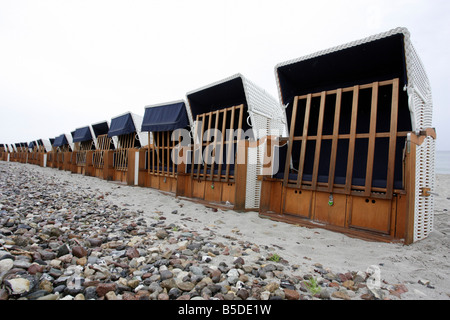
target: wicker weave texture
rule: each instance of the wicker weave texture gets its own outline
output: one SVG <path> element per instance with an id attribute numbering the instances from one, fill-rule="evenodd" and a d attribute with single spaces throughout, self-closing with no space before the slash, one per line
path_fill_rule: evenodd
<path id="1" fill-rule="evenodd" d="M 428 188 L 431 190 L 435 190 L 435 161 L 434 157 L 435 153 L 435 140 L 431 137 L 427 137 L 423 143 L 416 148 L 416 167 L 415 204 L 414 227 L 414 241 L 422 240 L 428 236 L 433 229 L 434 211 L 434 195 L 427 196 L 423 196 L 422 193 L 423 188 Z"/>
<path id="2" fill-rule="evenodd" d="M 137 136 L 140 142 L 141 146 L 145 146 L 149 144 L 148 134 L 145 132 L 141 132 L 142 123 L 143 121 L 143 117 L 139 115 L 132 113 L 130 113 L 132 117 L 134 125 L 136 130 Z M 153 143 L 151 134 L 150 137 L 150 144 L 152 144 Z"/>

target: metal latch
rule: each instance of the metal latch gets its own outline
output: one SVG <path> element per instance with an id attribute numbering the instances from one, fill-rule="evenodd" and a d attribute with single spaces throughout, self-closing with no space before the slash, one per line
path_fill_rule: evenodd
<path id="1" fill-rule="evenodd" d="M 419 189 L 421 190 L 421 196 L 423 196 L 427 197 L 431 195 L 438 196 L 440 195 L 436 193 L 431 191 L 431 188 L 427 188 L 423 187 Z"/>

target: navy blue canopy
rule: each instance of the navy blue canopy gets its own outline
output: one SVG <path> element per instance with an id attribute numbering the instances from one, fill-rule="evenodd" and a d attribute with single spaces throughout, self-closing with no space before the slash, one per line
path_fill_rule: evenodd
<path id="1" fill-rule="evenodd" d="M 96 137 L 100 136 L 101 135 L 107 134 L 109 130 L 109 126 L 107 122 L 105 121 L 106 122 L 101 122 L 96 124 L 92 124 L 92 128 Z"/>
<path id="2" fill-rule="evenodd" d="M 66 134 L 63 134 L 55 138 L 53 145 L 54 147 L 58 147 L 63 146 L 68 144 L 68 141 L 65 135 Z"/>
<path id="3" fill-rule="evenodd" d="M 178 129 L 187 127 L 189 124 L 185 103 L 183 102 L 178 102 L 170 104 L 153 107 L 146 107 L 141 130 L 142 131 L 155 132 L 168 131 L 172 131 Z"/>
<path id="4" fill-rule="evenodd" d="M 110 128 L 108 133 L 108 137 L 110 137 L 122 135 L 131 133 L 136 132 L 136 129 L 133 122 L 132 115 L 128 113 L 121 116 L 112 119 Z"/>
<path id="5" fill-rule="evenodd" d="M 33 149 L 36 145 L 37 146 L 36 142 L 34 141 L 33 141 L 29 143 L 28 146 L 29 149 Z"/>
<path id="6" fill-rule="evenodd" d="M 79 142 L 88 141 L 93 139 L 91 133 L 89 126 L 85 127 L 76 129 L 74 134 L 73 137 L 73 142 Z"/>

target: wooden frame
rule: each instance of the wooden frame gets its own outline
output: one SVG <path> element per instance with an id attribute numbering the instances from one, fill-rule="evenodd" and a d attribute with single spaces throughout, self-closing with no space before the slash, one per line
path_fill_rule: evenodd
<path id="1" fill-rule="evenodd" d="M 93 152 L 92 161 L 93 171 L 92 175 L 101 178 L 105 180 L 113 180 L 113 152 L 110 148 L 112 138 L 108 137 L 108 134 L 105 134 L 97 136 L 97 148 Z"/>
<path id="2" fill-rule="evenodd" d="M 2 145 L 0 148 L 0 160 L 5 161 L 7 161 L 7 156 L 9 152 L 8 153 L 7 147 L 6 145 Z"/>
<path id="3" fill-rule="evenodd" d="M 107 152 L 108 156 L 108 163 L 111 163 L 112 175 L 112 180 L 126 183 L 130 185 L 134 185 L 135 159 L 135 153 L 137 149 L 135 149 L 135 142 L 137 134 L 135 131 L 131 133 L 118 136 L 118 147 L 114 150 Z"/>
<path id="4" fill-rule="evenodd" d="M 243 113 L 244 105 L 239 105 L 211 112 L 200 114 L 196 116 L 197 127 L 201 121 L 202 125 L 200 131 L 196 128 L 195 134 L 200 133 L 200 137 L 194 136 L 194 156 L 193 167 L 198 170 L 191 170 L 191 178 L 198 180 L 218 181 L 231 182 L 235 180 L 235 175 L 230 171 L 231 165 L 236 163 L 236 159 L 232 158 L 232 151 L 237 152 L 238 148 L 238 141 L 241 141 Z M 212 147 L 214 160 L 219 159 L 219 163 L 213 162 L 208 164 L 203 161 L 199 161 L 199 153 L 203 154 L 204 150 Z M 222 133 L 220 141 L 217 141 L 217 133 L 220 129 Z M 236 141 L 233 136 L 233 130 L 239 130 Z M 211 141 L 211 131 L 215 131 L 215 136 L 214 141 Z M 234 128 L 236 113 L 238 121 L 236 129 Z M 205 142 L 204 136 L 205 132 L 209 132 Z M 225 163 L 223 163 L 224 152 L 226 152 L 226 158 Z M 213 173 L 217 164 L 218 169 L 217 174 Z M 219 147 L 220 149 L 218 157 L 216 157 L 216 152 Z M 225 164 L 225 174 L 221 173 Z M 228 119 L 230 124 L 227 128 Z M 226 130 L 229 129 L 228 136 Z M 207 122 L 207 128 L 205 125 Z"/>
<path id="5" fill-rule="evenodd" d="M 109 138 L 107 134 L 103 134 L 105 135 L 99 135 L 97 138 L 97 147 L 95 151 L 93 153 L 93 164 L 94 168 L 99 169 L 103 169 L 104 165 L 104 161 L 105 153 L 106 151 L 110 150 L 111 138 Z"/>
<path id="6" fill-rule="evenodd" d="M 283 186 L 293 186 L 302 189 L 348 194 L 360 195 L 363 190 L 363 196 L 391 199 L 394 190 L 393 185 L 395 160 L 396 142 L 397 136 L 406 138 L 408 131 L 397 132 L 398 99 L 399 83 L 398 78 L 389 81 L 375 82 L 370 84 L 341 89 L 327 91 L 295 97 L 292 114 L 288 151 L 286 159 Z M 372 187 L 373 160 L 375 149 L 375 142 L 376 138 L 389 138 L 389 156 L 387 170 L 387 184 L 386 188 Z M 389 132 L 376 132 L 378 87 L 392 86 L 391 121 Z M 355 143 L 357 139 L 369 139 L 368 156 L 366 166 L 366 179 L 364 187 L 352 184 L 353 163 L 355 152 Z M 357 133 L 358 102 L 359 92 L 365 89 L 372 89 L 371 119 L 369 132 Z M 347 165 L 345 185 L 334 183 L 335 175 L 336 157 L 338 142 L 344 139 L 349 139 L 348 161 Z M 339 134 L 339 114 L 341 110 L 342 94 L 346 92 L 353 92 L 350 131 L 344 134 Z M 318 173 L 321 145 L 324 140 L 328 140 L 332 142 L 328 182 L 318 182 Z M 331 135 L 322 135 L 325 101 L 330 95 L 335 95 L 336 99 L 333 132 Z M 311 182 L 303 180 L 304 167 L 307 144 L 305 141 L 315 141 L 314 165 Z M 310 117 L 311 102 L 312 98 L 320 98 L 320 109 L 316 135 L 308 135 Z M 291 155 L 294 141 L 302 141 L 296 181 L 289 179 Z M 299 101 L 306 100 L 306 105 L 302 135 L 294 136 Z"/>
<path id="7" fill-rule="evenodd" d="M 129 134 L 119 135 L 118 138 L 118 148 L 114 151 L 113 166 L 115 170 L 120 171 L 128 171 L 128 150 L 134 147 L 134 143 L 137 134 L 134 132 Z"/>
<path id="8" fill-rule="evenodd" d="M 260 215 L 275 219 L 307 226 L 319 226 L 367 239 L 386 241 L 398 240 L 410 243 L 411 221 L 414 193 L 413 188 L 415 176 L 415 159 L 410 153 L 409 141 L 410 131 L 397 131 L 399 109 L 399 78 L 390 80 L 296 96 L 294 100 L 290 125 L 290 132 L 283 178 L 279 179 L 264 177 Z M 378 141 L 386 149 L 385 186 L 373 186 L 375 157 Z M 364 183 L 355 184 L 354 174 L 357 156 L 366 159 L 365 163 L 358 160 L 360 175 L 364 170 Z M 344 149 L 347 161 L 338 160 L 340 141 L 348 141 L 348 151 Z M 404 147 L 402 168 L 396 168 L 396 149 Z M 380 96 L 386 104 L 389 98 L 389 114 L 379 115 Z M 395 170 L 402 170 L 402 187 L 394 186 Z M 336 181 L 336 176 L 338 161 L 345 170 L 345 183 L 342 176 Z M 325 142 L 328 146 L 329 158 L 320 156 Z M 329 173 L 325 180 L 319 181 L 319 168 Z M 389 117 L 388 123 L 378 129 L 379 122 Z M 368 148 L 358 148 L 358 141 L 366 143 Z M 344 111 L 349 115 L 349 119 L 340 119 Z M 405 145 L 397 145 L 397 139 L 405 140 Z M 325 114 L 332 122 L 325 123 Z M 328 163 L 324 159 L 329 161 L 327 168 L 321 163 Z M 334 115 L 331 111 L 326 108 L 334 108 Z M 307 173 L 311 173 L 310 177 L 305 178 Z M 298 154 L 298 160 L 293 155 Z M 366 102 L 362 104 L 363 97 Z"/>
<path id="9" fill-rule="evenodd" d="M 191 151 L 192 161 L 186 174 L 178 173 L 177 196 L 186 196 L 209 205 L 220 206 L 237 210 L 245 210 L 245 203 L 247 168 L 247 155 L 249 144 L 242 136 L 244 104 L 239 105 L 197 115 L 194 136 L 194 143 Z M 205 162 L 203 155 L 206 150 L 211 156 L 211 161 Z M 222 135 L 217 135 L 220 130 Z"/>
<path id="10" fill-rule="evenodd" d="M 32 160 L 34 164 L 44 167 L 44 157 L 47 153 L 45 146 L 37 143 L 36 144 L 33 149 L 32 155 Z"/>
<path id="11" fill-rule="evenodd" d="M 69 151 L 69 146 L 67 145 L 63 145 L 65 146 L 56 147 L 55 154 L 56 168 L 57 168 L 61 170 L 65 170 L 65 166 L 64 165 L 65 161 L 67 161 L 66 153 L 70 152 Z"/>
<path id="12" fill-rule="evenodd" d="M 139 172 L 139 185 L 153 188 L 173 193 L 176 193 L 177 185 L 177 172 L 179 168 L 176 163 L 172 158 L 172 152 L 176 149 L 176 145 L 180 142 L 171 139 L 173 131 L 163 131 L 159 132 L 148 132 L 148 141 L 153 141 L 153 144 L 148 144 L 139 154 L 140 158 L 139 161 L 140 167 Z"/>
<path id="13" fill-rule="evenodd" d="M 55 168 L 56 166 L 56 160 L 57 148 L 52 145 L 52 149 L 51 151 L 47 153 L 47 166 L 51 168 Z"/>
<path id="14" fill-rule="evenodd" d="M 147 159 L 147 170 L 148 174 L 167 177 L 176 177 L 176 165 L 171 156 L 172 152 L 176 145 L 178 141 L 171 141 L 172 131 L 164 131 L 162 132 L 148 132 L 150 142 L 151 140 L 150 135 L 154 136 L 153 137 L 154 144 L 147 147 L 148 152 Z"/>
<path id="15" fill-rule="evenodd" d="M 87 140 L 89 141 L 84 141 L 75 143 L 76 158 L 76 162 L 77 166 L 85 166 L 86 164 L 86 152 L 92 150 L 93 142 L 93 140 Z"/>
<path id="16" fill-rule="evenodd" d="M 88 141 L 76 142 L 74 144 L 74 148 L 76 168 L 76 172 L 81 174 L 88 175 L 92 175 L 92 161 L 93 163 L 92 154 L 93 156 L 92 149 L 94 144 L 94 140 L 86 140 Z M 88 157 L 89 154 L 89 159 Z"/>

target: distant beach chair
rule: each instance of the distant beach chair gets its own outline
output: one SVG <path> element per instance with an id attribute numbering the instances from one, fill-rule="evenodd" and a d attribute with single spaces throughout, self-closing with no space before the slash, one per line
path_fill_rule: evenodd
<path id="1" fill-rule="evenodd" d="M 48 157 L 48 153 L 51 152 L 52 148 L 50 141 L 46 139 L 40 139 L 36 140 L 36 149 L 37 155 L 36 164 L 42 167 L 46 167 L 47 165 Z"/>
<path id="2" fill-rule="evenodd" d="M 95 123 L 91 125 L 92 129 L 94 133 L 94 137 L 95 151 L 93 151 L 93 176 L 101 178 L 107 180 L 111 180 L 113 175 L 112 160 L 112 152 L 110 157 L 111 159 L 111 163 L 108 162 L 108 152 L 115 149 L 115 145 L 114 141 L 117 137 L 112 138 L 108 137 L 109 125 L 109 121 L 100 121 L 102 122 Z"/>
<path id="3" fill-rule="evenodd" d="M 8 158 L 9 152 L 8 148 L 6 144 L 0 144 L 0 160 L 3 161 L 8 161 Z"/>
<path id="4" fill-rule="evenodd" d="M 73 148 L 72 135 L 66 134 L 62 134 L 54 138 L 53 147 L 54 147 L 53 151 L 54 161 L 55 162 L 53 167 L 61 170 L 70 171 L 71 169 L 70 164 L 71 166 L 71 159 Z"/>
<path id="5" fill-rule="evenodd" d="M 189 119 L 184 99 L 177 101 L 147 106 L 145 109 L 141 130 L 148 133 L 148 141 L 154 142 L 148 144 L 146 148 L 141 149 L 139 163 L 139 185 L 153 188 L 169 192 L 176 193 L 178 172 L 186 172 L 186 165 L 177 165 L 177 146 L 181 140 L 178 139 L 172 140 L 172 134 L 179 129 L 185 129 L 188 133 L 192 124 Z"/>
<path id="6" fill-rule="evenodd" d="M 139 156 L 136 154 L 141 147 L 145 147 L 148 143 L 148 139 L 147 134 L 141 132 L 142 118 L 143 117 L 130 112 L 127 112 L 112 119 L 108 134 L 108 138 L 116 138 L 116 143 L 117 147 L 112 152 L 112 165 L 113 171 L 112 180 L 117 181 L 125 182 L 130 185 L 134 185 L 137 184 L 138 176 L 138 166 Z"/>
<path id="7" fill-rule="evenodd" d="M 95 139 L 96 141 L 95 135 L 91 126 L 84 126 L 86 127 L 77 128 L 74 133 L 73 137 L 74 147 L 75 162 L 76 166 L 75 172 L 81 174 L 89 176 L 93 174 L 93 166 L 92 161 L 93 152 L 96 148 Z"/>

